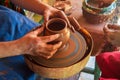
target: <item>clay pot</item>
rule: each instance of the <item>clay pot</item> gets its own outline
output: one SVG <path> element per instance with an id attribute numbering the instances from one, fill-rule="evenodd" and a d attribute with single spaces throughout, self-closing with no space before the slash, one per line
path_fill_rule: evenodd
<path id="1" fill-rule="evenodd" d="M 96 2 L 91 0 L 84 0 L 82 7 L 83 12 L 83 16 L 84 16 L 87 22 L 94 24 L 96 24 L 104 22 L 108 20 L 112 17 L 114 12 L 116 8 L 116 2 L 115 4 L 116 0 L 112 0 L 107 2 L 100 2 L 96 0 Z"/>
<path id="2" fill-rule="evenodd" d="M 70 37 L 70 31 L 67 25 L 67 22 L 64 20 L 60 18 L 53 18 L 49 20 L 46 24 L 45 35 L 47 36 L 55 34 L 60 34 L 60 37 L 57 39 L 51 42 L 48 43 L 52 44 L 57 43 L 57 42 L 62 41 L 62 46 L 60 47 L 63 47 L 68 41 Z"/>
<path id="3" fill-rule="evenodd" d="M 69 20 L 72 26 L 74 26 L 76 31 L 74 33 L 71 31 L 70 39 L 68 41 L 67 46 L 64 50 L 58 51 L 55 55 L 54 54 L 52 58 L 48 59 L 43 59 L 39 57 L 37 59 L 35 56 L 25 55 L 25 61 L 29 68 L 36 73 L 41 76 L 46 77 L 44 78 L 58 79 L 67 78 L 72 76 L 78 73 L 84 68 L 88 61 L 90 57 L 91 53 L 93 49 L 93 40 L 91 36 L 87 30 L 83 28 L 78 24 L 77 20 L 74 19 L 69 17 Z"/>
<path id="4" fill-rule="evenodd" d="M 62 63 L 60 58 L 58 58 L 59 60 L 60 64 L 59 64 L 60 66 L 54 67 L 46 66 L 39 64 L 30 56 L 29 55 L 25 55 L 25 61 L 29 68 L 36 73 L 41 76 L 42 76 L 46 78 L 55 79 L 61 79 L 70 77 L 80 72 L 86 65 L 90 57 L 91 53 L 93 49 L 93 40 L 91 36 L 87 30 L 79 26 L 77 26 L 76 22 L 72 20 L 70 20 L 71 23 L 71 21 L 73 22 L 73 26 L 75 26 L 76 32 L 75 34 L 74 32 L 74 36 L 78 36 L 76 37 L 71 37 L 71 39 L 72 41 L 72 38 L 75 39 L 75 38 L 79 40 L 80 38 L 81 41 L 81 39 L 80 36 L 81 34 L 83 38 L 84 37 L 85 40 L 87 45 L 87 48 L 82 58 L 81 58 L 76 62 L 73 64 L 68 65 L 70 66 L 66 65 L 68 66 L 61 66 L 63 62 L 64 63 L 67 60 L 65 59 L 66 57 L 61 59 L 63 60 Z M 79 51 L 81 47 L 83 46 L 82 44 L 82 43 L 80 40 L 80 44 L 77 45 L 80 46 L 80 47 L 79 50 L 76 51 L 78 52 L 80 53 L 78 54 L 81 54 L 81 51 L 80 52 Z M 53 63 L 57 61 L 58 61 L 56 58 L 56 61 L 54 57 L 52 60 L 51 58 L 51 61 L 55 61 L 53 62 L 47 63 L 50 64 L 55 64 Z M 69 44 L 69 45 L 73 47 L 73 44 Z M 74 59 L 72 58 L 70 59 L 74 61 Z M 41 62 L 44 60 L 40 60 Z M 77 47 L 76 45 L 75 50 Z M 64 53 L 66 54 L 65 51 Z M 82 46 L 81 46 L 79 45 L 82 45 Z M 81 49 L 82 50 L 84 48 Z M 75 54 L 77 54 L 76 52 Z M 72 54 L 71 55 L 72 57 Z M 57 66 L 57 63 L 56 64 Z"/>

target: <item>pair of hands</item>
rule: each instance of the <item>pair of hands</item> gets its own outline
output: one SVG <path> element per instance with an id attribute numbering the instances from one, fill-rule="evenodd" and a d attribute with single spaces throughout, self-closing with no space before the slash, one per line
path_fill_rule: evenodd
<path id="1" fill-rule="evenodd" d="M 47 44 L 47 43 L 56 39 L 59 37 L 59 34 L 57 34 L 49 36 L 38 36 L 39 34 L 43 32 L 44 28 L 45 27 L 41 27 L 33 31 L 31 31 L 31 32 L 27 34 L 23 37 L 20 39 L 19 38 L 19 42 L 22 44 L 20 45 L 24 44 L 24 46 L 21 46 L 25 49 L 23 50 L 25 54 L 29 54 L 35 56 L 41 56 L 48 59 L 49 58 L 50 58 L 55 54 L 58 49 L 62 44 L 62 42 L 60 42 L 56 44 Z M 45 10 L 44 13 L 44 24 L 46 24 L 46 23 L 50 18 L 59 17 L 65 19 L 68 23 L 69 24 L 68 18 L 67 17 L 65 13 L 64 12 L 51 7 L 51 8 Z"/>

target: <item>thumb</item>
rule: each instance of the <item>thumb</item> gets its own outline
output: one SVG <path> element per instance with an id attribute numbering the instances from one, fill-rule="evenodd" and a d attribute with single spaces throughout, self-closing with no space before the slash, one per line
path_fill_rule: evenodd
<path id="1" fill-rule="evenodd" d="M 42 26 L 40 27 L 34 31 L 34 34 L 38 35 L 38 33 L 39 35 L 42 31 L 43 33 L 44 27 Z"/>
<path id="2" fill-rule="evenodd" d="M 50 12 L 49 14 L 49 12 L 45 12 L 44 15 L 44 23 L 46 23 L 49 19 Z"/>

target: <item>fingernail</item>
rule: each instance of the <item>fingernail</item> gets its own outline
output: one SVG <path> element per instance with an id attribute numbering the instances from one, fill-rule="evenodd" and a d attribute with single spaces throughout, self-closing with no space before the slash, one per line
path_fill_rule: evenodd
<path id="1" fill-rule="evenodd" d="M 61 35 L 59 34 L 54 35 L 57 37 L 58 37 Z"/>
<path id="2" fill-rule="evenodd" d="M 58 42 L 61 44 L 62 44 L 62 41 Z"/>
<path id="3" fill-rule="evenodd" d="M 61 46 L 62 42 L 62 41 L 60 41 L 59 43 Z"/>

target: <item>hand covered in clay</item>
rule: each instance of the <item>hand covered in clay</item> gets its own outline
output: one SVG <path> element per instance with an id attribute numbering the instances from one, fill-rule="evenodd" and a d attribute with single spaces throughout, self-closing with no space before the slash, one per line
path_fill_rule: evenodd
<path id="1" fill-rule="evenodd" d="M 105 24 L 104 30 L 103 28 L 105 35 L 105 36 L 108 42 L 109 42 L 115 46 L 120 46 L 120 25 L 111 24 L 107 24 L 106 26 Z"/>
<path id="2" fill-rule="evenodd" d="M 44 15 L 45 25 L 47 21 L 52 18 L 60 18 L 64 19 L 67 23 L 69 28 L 74 32 L 75 31 L 73 27 L 71 26 L 69 21 L 65 13 L 62 11 L 52 7 L 50 7 L 44 11 Z"/>
<path id="3" fill-rule="evenodd" d="M 52 41 L 58 38 L 60 36 L 57 34 L 49 36 L 40 36 L 39 34 L 43 31 L 43 27 L 40 28 L 35 30 L 30 32 L 31 33 L 26 34 L 23 38 L 19 39 L 20 46 L 22 47 L 23 51 L 25 54 L 29 54 L 35 56 L 41 56 L 47 58 L 49 58 L 53 56 L 60 46 L 61 46 L 62 42 L 58 42 L 57 44 L 47 44 L 47 43 Z"/>

